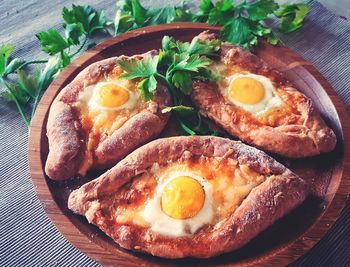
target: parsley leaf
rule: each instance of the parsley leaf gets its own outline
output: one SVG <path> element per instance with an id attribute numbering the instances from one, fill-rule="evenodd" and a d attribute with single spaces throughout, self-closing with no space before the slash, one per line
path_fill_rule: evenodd
<path id="1" fill-rule="evenodd" d="M 6 100 L 15 102 L 17 108 L 22 117 L 23 120 L 29 128 L 30 121 L 25 113 L 25 107 L 29 100 L 33 99 L 32 117 L 41 97 L 42 93 L 50 84 L 57 73 L 58 73 L 62 66 L 62 62 L 60 56 L 53 56 L 48 62 L 45 67 L 43 71 L 36 70 L 33 74 L 29 74 L 21 70 L 17 70 L 17 76 L 14 82 L 10 83 L 6 81 L 2 78 L 0 80 L 7 90 L 1 96 Z"/>
<path id="2" fill-rule="evenodd" d="M 140 60 L 134 59 L 118 60 L 117 62 L 125 72 L 121 76 L 122 78 L 129 79 L 144 78 L 153 77 L 159 77 L 163 79 L 171 90 L 178 89 L 183 93 L 187 95 L 191 93 L 192 87 L 192 77 L 197 76 L 211 78 L 208 67 L 213 61 L 205 55 L 211 55 L 219 50 L 220 44 L 220 40 L 214 40 L 205 42 L 201 41 L 197 38 L 194 38 L 191 43 L 176 41 L 172 38 L 164 35 L 162 42 L 162 48 L 159 52 L 159 56 L 147 57 Z M 140 86 L 143 90 L 149 88 L 146 84 L 150 81 L 143 81 Z M 153 85 L 154 81 L 150 84 Z"/>
<path id="3" fill-rule="evenodd" d="M 135 23 L 138 25 L 143 25 L 146 19 L 146 9 L 141 5 L 139 1 L 134 0 L 130 0 L 125 2 L 129 2 L 130 7 L 131 5 L 132 14 L 134 15 L 135 19 Z"/>
<path id="4" fill-rule="evenodd" d="M 144 79 L 138 83 L 138 86 L 137 86 L 141 93 L 141 98 L 145 101 L 147 101 L 153 98 L 154 92 L 156 89 L 157 85 L 157 81 L 154 76 L 155 75 L 150 75 L 149 77 Z"/>
<path id="5" fill-rule="evenodd" d="M 179 115 L 184 117 L 186 116 L 190 116 L 194 114 L 195 113 L 195 109 L 193 107 L 181 105 L 176 105 L 178 106 L 173 106 L 164 108 L 162 109 L 162 113 L 167 113 L 173 111 L 177 113 Z"/>
<path id="6" fill-rule="evenodd" d="M 186 95 L 189 95 L 192 91 L 192 80 L 191 75 L 189 72 L 183 71 L 175 71 L 172 77 L 172 82 L 176 88 L 177 88 L 181 91 Z"/>
<path id="7" fill-rule="evenodd" d="M 0 95 L 6 100 L 9 101 L 17 101 L 20 107 L 23 108 L 28 102 L 30 98 L 30 96 L 17 84 L 7 84 L 7 90 Z"/>
<path id="8" fill-rule="evenodd" d="M 213 25 L 223 25 L 233 18 L 234 16 L 234 10 L 233 6 L 232 1 L 226 0 L 221 0 L 216 3 L 215 7 L 211 9 L 209 13 L 208 20 L 208 24 Z"/>
<path id="9" fill-rule="evenodd" d="M 267 38 L 268 42 L 272 44 L 276 44 L 280 41 L 278 37 L 274 34 L 270 28 L 268 28 L 259 22 L 257 21 L 252 21 L 243 17 L 239 17 L 229 22 L 230 23 L 225 24 L 221 32 L 222 37 L 229 42 L 242 47 L 246 49 L 250 50 L 257 45 L 258 41 L 258 37 L 263 37 Z"/>
<path id="10" fill-rule="evenodd" d="M 202 55 L 215 55 L 218 50 L 220 49 L 221 41 L 217 39 L 204 41 L 199 39 L 198 37 L 194 37 L 191 42 L 192 43 L 186 42 L 175 41 L 174 38 L 168 36 L 164 36 L 162 40 L 162 48 L 163 52 L 169 52 L 181 54 L 181 53 L 185 53 L 189 55 L 195 54 Z"/>
<path id="11" fill-rule="evenodd" d="M 50 29 L 46 32 L 39 32 L 36 36 L 39 40 L 43 51 L 51 55 L 57 54 L 58 53 L 69 47 L 69 45 L 67 41 L 61 36 L 57 30 L 53 29 Z"/>
<path id="12" fill-rule="evenodd" d="M 217 2 L 215 6 L 216 8 L 217 9 L 223 12 L 232 10 L 233 8 L 233 1 L 231 0 L 221 0 L 217 1 Z"/>
<path id="13" fill-rule="evenodd" d="M 248 12 L 249 18 L 250 20 L 255 21 L 265 20 L 269 14 L 271 14 L 276 10 L 278 9 L 279 5 L 273 1 L 275 0 L 260 0 L 249 4 L 245 2 L 241 5 L 240 4 L 239 8 L 243 8 Z"/>
<path id="14" fill-rule="evenodd" d="M 56 29 L 50 29 L 46 32 L 40 32 L 36 35 L 39 40 L 42 47 L 42 50 L 50 55 L 61 54 L 62 64 L 63 67 L 70 63 L 70 59 L 80 52 L 86 43 L 88 37 L 92 35 L 96 31 L 102 29 L 106 29 L 108 23 L 103 11 L 99 12 L 94 10 L 91 6 L 87 5 L 81 6 L 77 6 L 73 4 L 71 9 L 64 7 L 62 13 L 64 21 L 63 26 L 65 29 L 65 39 Z M 67 51 L 72 45 L 80 45 L 80 39 L 84 34 L 85 39 L 79 49 L 73 54 L 69 55 Z"/>
<path id="15" fill-rule="evenodd" d="M 147 11 L 146 15 L 147 19 L 145 23 L 146 25 L 150 25 L 163 24 L 169 23 L 174 21 L 176 16 L 176 11 L 175 7 L 165 7 L 163 8 L 151 9 Z"/>
<path id="16" fill-rule="evenodd" d="M 122 10 L 118 10 L 115 17 L 114 22 L 115 31 L 115 35 L 125 32 L 134 28 L 134 21 L 131 14 L 126 13 L 128 12 L 123 12 Z"/>
<path id="17" fill-rule="evenodd" d="M 269 34 L 265 35 L 265 38 L 266 36 L 268 42 L 273 45 L 276 45 L 281 42 L 279 38 L 275 35 L 275 33 L 271 31 Z"/>
<path id="18" fill-rule="evenodd" d="M 188 48 L 188 53 L 191 54 L 207 55 L 208 56 L 212 55 L 216 55 L 220 48 L 221 42 L 220 40 L 216 39 L 203 41 L 201 40 L 197 37 L 195 37 L 191 42 Z"/>
<path id="19" fill-rule="evenodd" d="M 159 56 L 145 56 L 142 60 L 132 59 L 122 60 L 118 60 L 117 62 L 125 72 L 125 73 L 120 76 L 121 78 L 128 79 L 145 78 L 138 83 L 138 89 L 140 90 L 142 99 L 146 101 L 152 98 L 157 85 L 157 80 L 156 82 L 155 76 L 157 73 L 157 69 L 159 58 Z"/>
<path id="20" fill-rule="evenodd" d="M 189 10 L 186 5 L 186 1 L 181 1 L 180 5 L 176 6 L 175 7 L 176 17 L 175 15 L 174 22 L 178 22 L 182 21 L 183 22 L 190 21 L 194 21 L 194 14 L 190 11 Z"/>
<path id="21" fill-rule="evenodd" d="M 87 5 L 81 6 L 79 5 L 77 6 L 73 4 L 71 10 L 65 7 L 63 9 L 62 14 L 64 21 L 64 27 L 70 24 L 80 24 L 82 28 L 84 34 L 89 36 L 95 31 L 100 29 L 104 29 L 107 23 L 107 20 L 103 11 L 99 12 L 95 11 L 91 6 Z"/>
<path id="22" fill-rule="evenodd" d="M 0 47 L 0 78 L 4 78 L 8 75 L 14 72 L 21 66 L 25 63 L 25 61 L 19 58 L 15 58 L 11 60 L 10 59 L 12 53 L 15 47 L 16 46 L 14 46 L 10 44 L 6 44 Z"/>
<path id="23" fill-rule="evenodd" d="M 18 70 L 21 66 L 26 63 L 23 59 L 18 58 L 14 58 L 7 64 L 5 72 L 4 71 L 3 76 L 5 76 L 9 74 L 13 73 Z"/>
<path id="24" fill-rule="evenodd" d="M 25 112 L 25 107 L 31 98 L 35 97 L 35 91 L 37 90 L 38 72 L 36 72 L 33 75 L 27 74 L 24 71 L 18 70 L 16 79 L 14 83 L 10 83 L 4 80 L 5 79 L 0 79 L 0 80 L 5 87 L 6 91 L 1 94 L 4 99 L 8 101 L 14 102 L 21 116 L 27 127 L 29 127 L 30 122 Z"/>
<path id="25" fill-rule="evenodd" d="M 162 40 L 162 48 L 159 52 L 159 56 L 147 57 L 140 60 L 132 59 L 126 59 L 118 60 L 117 62 L 124 72 L 121 77 L 127 79 L 143 79 L 138 83 L 138 87 L 144 100 L 148 100 L 152 98 L 158 82 L 164 83 L 167 87 L 171 95 L 174 106 L 165 108 L 162 112 L 167 112 L 174 111 L 175 117 L 178 122 L 180 127 L 187 133 L 192 135 L 204 133 L 202 123 L 197 112 L 193 108 L 180 104 L 189 102 L 188 97 L 192 91 L 192 79 L 210 80 L 217 76 L 212 74 L 209 68 L 213 61 L 206 56 L 215 54 L 220 49 L 220 40 L 202 41 L 196 37 L 190 42 L 185 42 L 175 41 L 173 37 L 164 36 Z"/>
<path id="26" fill-rule="evenodd" d="M 208 18 L 210 12 L 214 7 L 214 5 L 211 0 L 201 0 L 199 4 L 199 11 L 194 16 L 194 21 L 197 22 L 205 22 L 209 19 Z"/>
<path id="27" fill-rule="evenodd" d="M 117 2 L 117 8 L 118 10 L 114 22 L 115 30 L 115 34 L 117 34 L 141 27 L 145 24 L 146 18 L 146 9 L 142 7 L 139 1 L 135 0 L 121 0 Z"/>
<path id="28" fill-rule="evenodd" d="M 37 88 L 35 92 L 35 94 L 32 112 L 32 118 L 34 115 L 34 113 L 44 90 L 46 90 L 53 80 L 60 71 L 64 65 L 64 63 L 62 63 L 62 58 L 57 56 L 52 56 L 48 61 L 48 62 L 45 67 L 42 71 L 38 72 L 38 82 Z"/>
<path id="29" fill-rule="evenodd" d="M 38 70 L 33 74 L 29 74 L 23 71 L 24 70 L 19 70 L 17 74 L 17 86 L 18 86 L 31 97 L 34 98 L 38 89 L 38 83 L 39 75 L 40 75 Z"/>
<path id="30" fill-rule="evenodd" d="M 176 21 L 192 21 L 192 14 L 185 7 L 183 3 L 178 6 L 155 8 L 147 9 L 142 6 L 138 0 L 120 0 L 116 2 L 118 11 L 117 11 L 114 22 L 115 30 L 116 35 L 127 31 L 149 25 L 153 25 L 166 23 L 170 23 Z"/>
<path id="31" fill-rule="evenodd" d="M 80 23 L 70 23 L 72 24 L 67 24 L 65 27 L 65 32 L 67 40 L 70 45 L 76 45 L 80 44 L 79 38 L 83 35 L 84 31 L 83 25 Z"/>
<path id="32" fill-rule="evenodd" d="M 250 43 L 255 41 L 256 37 L 252 35 L 251 36 L 251 31 L 250 26 L 248 20 L 242 17 L 238 17 L 238 18 L 232 20 L 228 23 L 223 26 L 221 33 L 222 37 L 229 42 L 236 45 L 241 46 L 244 48 L 250 48 Z"/>
<path id="33" fill-rule="evenodd" d="M 132 59 L 122 60 L 118 60 L 117 62 L 126 73 L 122 74 L 120 78 L 128 79 L 143 78 L 151 76 L 157 73 L 157 68 L 159 56 L 147 56 L 142 59 L 143 60 Z"/>
<path id="34" fill-rule="evenodd" d="M 210 70 L 206 68 L 202 68 L 197 72 L 192 75 L 192 78 L 197 79 L 203 81 L 217 81 L 220 77 L 220 75 L 216 73 L 210 71 Z"/>
<path id="35" fill-rule="evenodd" d="M 282 18 L 282 20 L 280 28 L 281 32 L 287 33 L 290 32 L 294 31 L 300 28 L 301 27 L 304 20 L 309 11 L 309 6 L 306 4 L 301 3 L 301 4 L 282 5 L 275 13 L 276 17 Z"/>
<path id="36" fill-rule="evenodd" d="M 198 72 L 200 68 L 204 68 L 208 66 L 212 63 L 212 60 L 204 56 L 200 56 L 199 54 L 194 54 L 190 55 L 185 53 L 180 53 L 182 54 L 176 54 L 174 58 L 174 65 L 173 70 L 183 70 L 187 71 Z"/>
<path id="37" fill-rule="evenodd" d="M 27 103 L 31 98 L 35 98 L 37 92 L 39 88 L 38 80 L 39 80 L 40 73 L 38 70 L 33 74 L 29 74 L 23 71 L 24 70 L 20 70 L 17 72 L 17 76 L 14 84 L 7 84 L 9 90 L 5 91 L 2 95 L 5 99 L 9 101 L 13 101 L 17 100 L 22 108 L 24 108 Z"/>
<path id="38" fill-rule="evenodd" d="M 3 76 L 5 73 L 7 65 L 9 58 L 15 47 L 14 45 L 9 44 L 5 44 L 0 47 L 0 76 Z"/>

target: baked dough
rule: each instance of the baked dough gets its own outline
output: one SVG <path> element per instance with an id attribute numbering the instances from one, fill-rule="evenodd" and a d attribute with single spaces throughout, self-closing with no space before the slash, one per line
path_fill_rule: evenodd
<path id="1" fill-rule="evenodd" d="M 194 81 L 193 86 L 192 99 L 194 104 L 198 107 L 201 113 L 214 121 L 223 128 L 230 134 L 242 140 L 263 150 L 292 158 L 299 158 L 316 155 L 333 150 L 336 144 L 336 137 L 334 133 L 325 123 L 311 100 L 303 94 L 295 89 L 291 83 L 285 79 L 281 73 L 276 70 L 271 68 L 262 60 L 250 52 L 239 47 L 224 42 L 221 47 L 221 53 L 220 62 L 224 65 L 230 68 L 234 68 L 239 72 L 247 72 L 264 76 L 270 79 L 276 87 L 287 99 L 284 107 L 278 110 L 268 118 L 259 119 L 243 109 L 229 103 L 219 91 L 217 83 L 207 83 L 200 81 Z M 200 34 L 200 39 L 209 39 L 216 38 L 216 34 L 212 34 L 207 31 Z"/>
<path id="2" fill-rule="evenodd" d="M 155 50 L 146 54 L 129 57 L 124 56 L 109 58 L 92 64 L 78 74 L 74 80 L 66 86 L 61 91 L 54 100 L 50 108 L 47 126 L 47 134 L 49 146 L 49 152 L 45 167 L 45 172 L 51 179 L 58 180 L 62 180 L 71 178 L 78 174 L 84 176 L 87 170 L 94 169 L 104 169 L 112 166 L 126 155 L 139 146 L 158 136 L 167 122 L 169 115 L 160 113 L 162 108 L 170 105 L 170 97 L 166 88 L 158 84 L 154 98 L 146 103 L 142 103 L 142 107 L 137 114 L 128 117 L 126 121 L 117 129 L 112 132 L 106 137 L 97 137 L 93 141 L 89 136 L 89 131 L 84 125 L 82 113 L 77 106 L 79 95 L 82 92 L 89 86 L 104 80 L 116 70 L 116 60 L 121 58 L 125 59 L 132 58 L 140 59 L 145 56 L 151 56 L 155 54 Z"/>
<path id="3" fill-rule="evenodd" d="M 301 178 L 263 152 L 239 142 L 217 137 L 205 136 L 194 136 L 190 137 L 173 137 L 155 140 L 137 149 L 111 169 L 96 179 L 84 185 L 70 194 L 67 207 L 77 214 L 86 216 L 89 222 L 96 225 L 122 247 L 127 249 L 139 251 L 166 258 L 181 258 L 186 257 L 207 258 L 237 249 L 243 246 L 265 229 L 303 202 L 308 194 L 308 186 Z M 156 164 L 163 166 L 202 157 L 206 157 L 219 161 L 232 160 L 237 162 L 237 166 L 243 165 L 265 178 L 263 182 L 253 188 L 250 192 L 230 215 L 216 225 L 207 225 L 201 228 L 193 234 L 179 237 L 173 237 L 157 233 L 151 230 L 149 226 L 143 226 L 130 220 L 124 223 L 118 223 L 116 219 L 116 211 L 120 205 L 131 205 L 131 210 L 144 202 L 152 195 L 151 184 L 142 185 L 140 177 Z M 205 165 L 204 168 L 210 169 L 213 165 Z"/>

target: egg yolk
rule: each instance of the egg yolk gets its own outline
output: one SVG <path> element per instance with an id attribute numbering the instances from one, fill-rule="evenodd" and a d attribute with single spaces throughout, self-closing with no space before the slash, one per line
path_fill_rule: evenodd
<path id="1" fill-rule="evenodd" d="M 187 219 L 192 217 L 196 215 L 202 208 L 204 204 L 205 196 L 204 190 L 198 181 L 190 177 L 184 176 L 179 177 L 175 178 L 168 183 L 163 190 L 161 198 L 161 206 L 163 211 L 169 216 L 175 219 Z"/>
<path id="2" fill-rule="evenodd" d="M 258 81 L 252 78 L 248 77 L 240 77 L 231 82 L 230 86 L 229 87 L 229 93 L 230 97 L 244 104 L 254 104 L 258 103 L 264 98 L 265 92 L 263 85 Z"/>
<path id="3" fill-rule="evenodd" d="M 129 94 L 127 90 L 115 84 L 105 84 L 99 88 L 99 104 L 104 107 L 119 107 L 127 102 L 129 98 Z"/>

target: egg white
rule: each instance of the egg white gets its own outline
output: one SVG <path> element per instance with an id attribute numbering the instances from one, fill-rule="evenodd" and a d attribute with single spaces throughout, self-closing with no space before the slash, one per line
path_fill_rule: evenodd
<path id="1" fill-rule="evenodd" d="M 99 82 L 93 85 L 92 85 L 85 87 L 84 91 L 81 92 L 78 100 L 87 104 L 89 108 L 89 109 L 93 110 L 104 111 L 115 111 L 125 109 L 129 109 L 134 108 L 136 104 L 138 99 L 138 94 L 132 91 L 127 88 L 128 82 L 129 81 L 119 80 L 115 80 L 113 81 L 103 82 Z M 129 96 L 129 98 L 127 102 L 122 105 L 118 107 L 105 107 L 100 105 L 98 101 L 99 99 L 99 91 L 102 86 L 106 85 L 107 84 L 113 84 L 118 86 L 121 87 L 128 92 Z"/>
<path id="2" fill-rule="evenodd" d="M 253 104 L 245 104 L 236 100 L 236 99 L 232 98 L 228 92 L 229 88 L 221 88 L 230 103 L 235 105 L 257 116 L 261 116 L 271 109 L 271 108 L 275 108 L 281 106 L 283 102 L 280 97 L 276 93 L 275 88 L 270 79 L 264 76 L 250 73 L 238 73 L 231 76 L 225 78 L 229 85 L 238 78 L 247 77 L 254 79 L 259 82 L 263 85 L 265 91 L 263 99 L 259 103 Z"/>
<path id="3" fill-rule="evenodd" d="M 159 178 L 157 187 L 153 198 L 149 200 L 144 209 L 140 213 L 141 217 L 148 223 L 150 224 L 150 228 L 155 232 L 164 235 L 176 237 L 189 235 L 194 233 L 203 226 L 211 222 L 213 218 L 212 197 L 212 192 L 211 185 L 203 178 L 189 171 L 181 170 L 175 170 Z M 161 198 L 163 190 L 168 183 L 179 176 L 188 176 L 198 181 L 203 187 L 205 194 L 205 200 L 202 209 L 193 217 L 186 219 L 175 219 L 169 216 L 162 211 L 161 202 Z"/>

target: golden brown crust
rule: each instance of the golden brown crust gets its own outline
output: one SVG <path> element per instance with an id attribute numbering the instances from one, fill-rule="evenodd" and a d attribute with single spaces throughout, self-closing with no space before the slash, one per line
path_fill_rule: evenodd
<path id="1" fill-rule="evenodd" d="M 136 148 L 157 137 L 167 123 L 169 116 L 161 112 L 161 106 L 170 106 L 170 102 L 168 92 L 166 88 L 159 85 L 152 101 L 150 103 L 146 112 L 142 112 L 134 116 L 126 122 L 123 126 L 113 133 L 111 137 L 99 144 L 95 152 L 96 159 L 95 168 L 101 169 L 113 166 L 116 162 L 116 159 L 121 159 Z"/>
<path id="2" fill-rule="evenodd" d="M 300 119 L 292 123 L 284 123 L 280 125 L 270 126 L 262 124 L 249 131 L 242 130 L 251 128 L 251 121 L 242 119 L 236 108 L 226 103 L 223 97 L 218 91 L 215 84 L 210 84 L 199 81 L 194 82 L 193 88 L 192 99 L 194 103 L 204 115 L 210 118 L 226 130 L 230 134 L 263 150 L 279 154 L 283 156 L 294 158 L 299 158 L 316 155 L 333 150 L 336 144 L 336 137 L 334 133 L 325 123 L 311 100 L 293 88 L 291 84 L 276 70 L 272 69 L 262 60 L 248 51 L 236 46 L 230 44 L 224 43 L 221 48 L 221 60 L 227 65 L 236 65 L 241 67 L 250 72 L 268 77 L 272 81 L 294 94 L 299 96 L 300 101 L 295 104 L 297 112 L 300 114 Z M 214 35 L 204 32 L 200 36 L 201 39 L 214 38 Z"/>
<path id="3" fill-rule="evenodd" d="M 76 213 L 86 216 L 89 221 L 95 224 L 108 235 L 112 237 L 119 245 L 125 248 L 149 253 L 157 256 L 169 258 L 195 257 L 204 258 L 210 257 L 242 247 L 258 234 L 294 208 L 303 202 L 308 193 L 308 187 L 302 179 L 263 152 L 239 142 L 217 137 L 197 137 L 175 137 L 156 140 L 136 150 L 100 177 L 84 185 L 79 189 L 72 192 L 68 201 L 68 207 Z M 113 213 L 107 208 L 106 202 L 110 201 L 110 196 L 114 194 L 134 177 L 151 167 L 153 163 L 166 164 L 191 155 L 198 156 L 229 158 L 238 159 L 239 164 L 245 164 L 259 173 L 269 176 L 267 180 L 252 190 L 248 196 L 228 219 L 218 227 L 212 228 L 205 228 L 192 235 L 174 238 L 158 234 L 146 227 L 142 227 L 132 224 L 116 225 Z"/>
<path id="4" fill-rule="evenodd" d="M 116 61 L 118 57 L 113 57 L 92 64 L 77 75 L 75 79 L 69 84 L 57 95 L 50 108 L 47 126 L 47 133 L 49 145 L 49 152 L 45 167 L 45 172 L 51 179 L 58 180 L 62 180 L 71 178 L 76 175 L 84 159 L 84 153 L 86 149 L 86 142 L 88 134 L 84 131 L 79 116 L 79 112 L 74 106 L 79 94 L 85 87 L 95 83 L 110 73 L 115 66 Z M 170 97 L 165 87 L 159 85 L 156 91 L 154 99 L 149 102 L 148 107 L 129 119 L 124 125 L 117 130 L 109 137 L 97 146 L 94 157 L 94 162 L 91 168 L 106 168 L 112 166 L 135 148 L 156 137 L 161 131 L 165 125 L 169 116 L 161 113 L 162 107 L 170 105 Z M 141 58 L 145 55 L 137 55 L 132 58 Z M 130 57 L 122 56 L 118 58 L 128 58 Z M 156 52 L 152 51 L 147 54 L 153 54 Z M 140 137 L 137 139 L 133 137 Z"/>
<path id="5" fill-rule="evenodd" d="M 79 167 L 81 156 L 81 138 L 79 134 L 80 125 L 79 125 L 77 116 L 72 107 L 64 102 L 57 102 L 53 107 L 53 112 L 56 116 L 51 115 L 50 113 L 47 125 L 47 133 L 50 150 L 45 167 L 45 171 L 48 176 L 54 178 L 58 175 L 62 177 L 72 177 L 76 172 Z"/>

